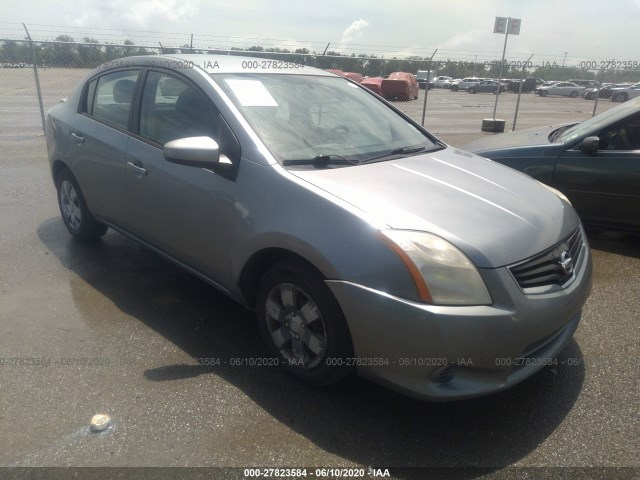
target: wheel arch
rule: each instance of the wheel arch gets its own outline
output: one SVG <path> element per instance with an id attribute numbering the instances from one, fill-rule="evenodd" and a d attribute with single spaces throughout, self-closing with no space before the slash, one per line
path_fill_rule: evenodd
<path id="1" fill-rule="evenodd" d="M 62 170 L 66 169 L 70 171 L 71 171 L 68 165 L 63 161 L 59 159 L 58 159 L 53 162 L 53 163 L 51 167 L 51 171 L 53 180 L 56 181 L 56 179 L 58 175 Z M 72 171 L 71 174 L 73 175 Z"/>
<path id="2" fill-rule="evenodd" d="M 245 263 L 239 276 L 238 282 L 238 286 L 247 306 L 251 308 L 255 307 L 257 296 L 257 290 L 258 284 L 263 275 L 272 265 L 286 260 L 290 260 L 303 263 L 318 273 L 323 279 L 327 276 L 315 265 L 301 255 L 289 249 L 278 247 L 268 247 L 255 252 Z"/>

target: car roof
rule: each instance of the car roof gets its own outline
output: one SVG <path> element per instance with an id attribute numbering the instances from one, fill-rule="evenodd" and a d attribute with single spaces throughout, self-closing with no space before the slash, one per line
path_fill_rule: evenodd
<path id="1" fill-rule="evenodd" d="M 221 73 L 270 73 L 325 76 L 333 77 L 337 75 L 321 69 L 290 61 L 267 58 L 227 55 L 201 54 L 164 54 L 162 55 L 153 55 L 126 57 L 108 62 L 105 66 L 116 66 L 120 64 L 128 66 L 153 66 L 182 69 L 189 68 L 200 68 L 210 74 Z"/>

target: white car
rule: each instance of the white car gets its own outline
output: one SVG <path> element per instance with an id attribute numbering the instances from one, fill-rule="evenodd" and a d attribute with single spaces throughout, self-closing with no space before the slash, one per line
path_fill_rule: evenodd
<path id="1" fill-rule="evenodd" d="M 535 91 L 541 96 L 553 95 L 562 96 L 568 96 L 574 98 L 582 95 L 586 88 L 571 82 L 557 82 L 557 83 L 549 85 L 542 86 Z"/>
<path id="2" fill-rule="evenodd" d="M 470 86 L 476 84 L 480 82 L 485 79 L 474 77 L 466 78 L 452 82 L 450 88 L 453 91 L 466 90 Z"/>
<path id="3" fill-rule="evenodd" d="M 435 77 L 433 82 L 435 87 L 438 88 L 448 88 L 453 80 L 452 77 L 448 76 L 437 76 L 439 77 Z"/>
<path id="4" fill-rule="evenodd" d="M 640 82 L 625 88 L 613 88 L 611 98 L 612 101 L 620 102 L 624 102 L 630 99 L 640 96 Z"/>

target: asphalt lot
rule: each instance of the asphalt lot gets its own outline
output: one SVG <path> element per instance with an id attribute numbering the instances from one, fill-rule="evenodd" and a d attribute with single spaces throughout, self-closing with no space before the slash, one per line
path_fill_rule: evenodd
<path id="1" fill-rule="evenodd" d="M 330 389 L 316 389 L 302 385 L 276 369 L 234 366 L 235 359 L 261 357 L 265 355 L 253 316 L 215 290 L 117 233 L 109 232 L 101 242 L 90 246 L 73 242 L 60 221 L 42 136 L 29 135 L 19 138 L 12 133 L 0 137 L 0 326 L 0 358 L 6 360 L 0 367 L 0 466 L 94 466 L 325 467 L 372 466 L 391 469 L 397 478 L 435 478 L 435 473 L 394 467 L 447 467 L 438 471 L 442 478 L 469 478 L 482 474 L 492 478 L 637 478 L 640 473 L 640 356 L 640 243 L 637 236 L 607 232 L 589 233 L 594 255 L 594 286 L 574 340 L 560 356 L 558 366 L 547 368 L 510 391 L 482 399 L 446 404 L 417 402 L 354 377 Z M 103 434 L 88 433 L 88 421 L 95 413 L 109 413 L 115 425 Z M 530 99 L 551 105 L 567 102 L 593 103 L 578 99 Z M 48 365 L 21 365 L 15 359 L 45 359 Z M 220 366 L 200 366 L 200 358 L 221 358 Z M 494 96 L 477 94 L 467 101 L 490 102 Z M 448 467 L 485 467 L 461 473 Z M 454 92 L 432 91 L 428 96 L 435 99 Z M 3 110 L 2 125 L 12 123 Z M 464 139 L 473 133 L 450 133 Z M 456 96 L 467 100 L 471 95 L 457 92 Z"/>

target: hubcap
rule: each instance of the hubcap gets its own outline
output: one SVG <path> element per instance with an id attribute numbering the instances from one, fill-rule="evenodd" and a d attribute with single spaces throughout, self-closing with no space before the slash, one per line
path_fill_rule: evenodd
<path id="1" fill-rule="evenodd" d="M 68 180 L 64 180 L 61 185 L 60 190 L 60 204 L 63 217 L 67 224 L 74 230 L 79 230 L 82 218 L 81 214 L 81 210 L 78 197 L 72 184 Z"/>
<path id="2" fill-rule="evenodd" d="M 293 284 L 283 283 L 272 288 L 267 297 L 265 308 L 267 327 L 274 345 L 281 354 L 291 365 L 306 369 L 311 369 L 319 365 L 324 358 L 327 348 L 327 332 L 323 318 L 316 304 L 310 296 Z"/>

